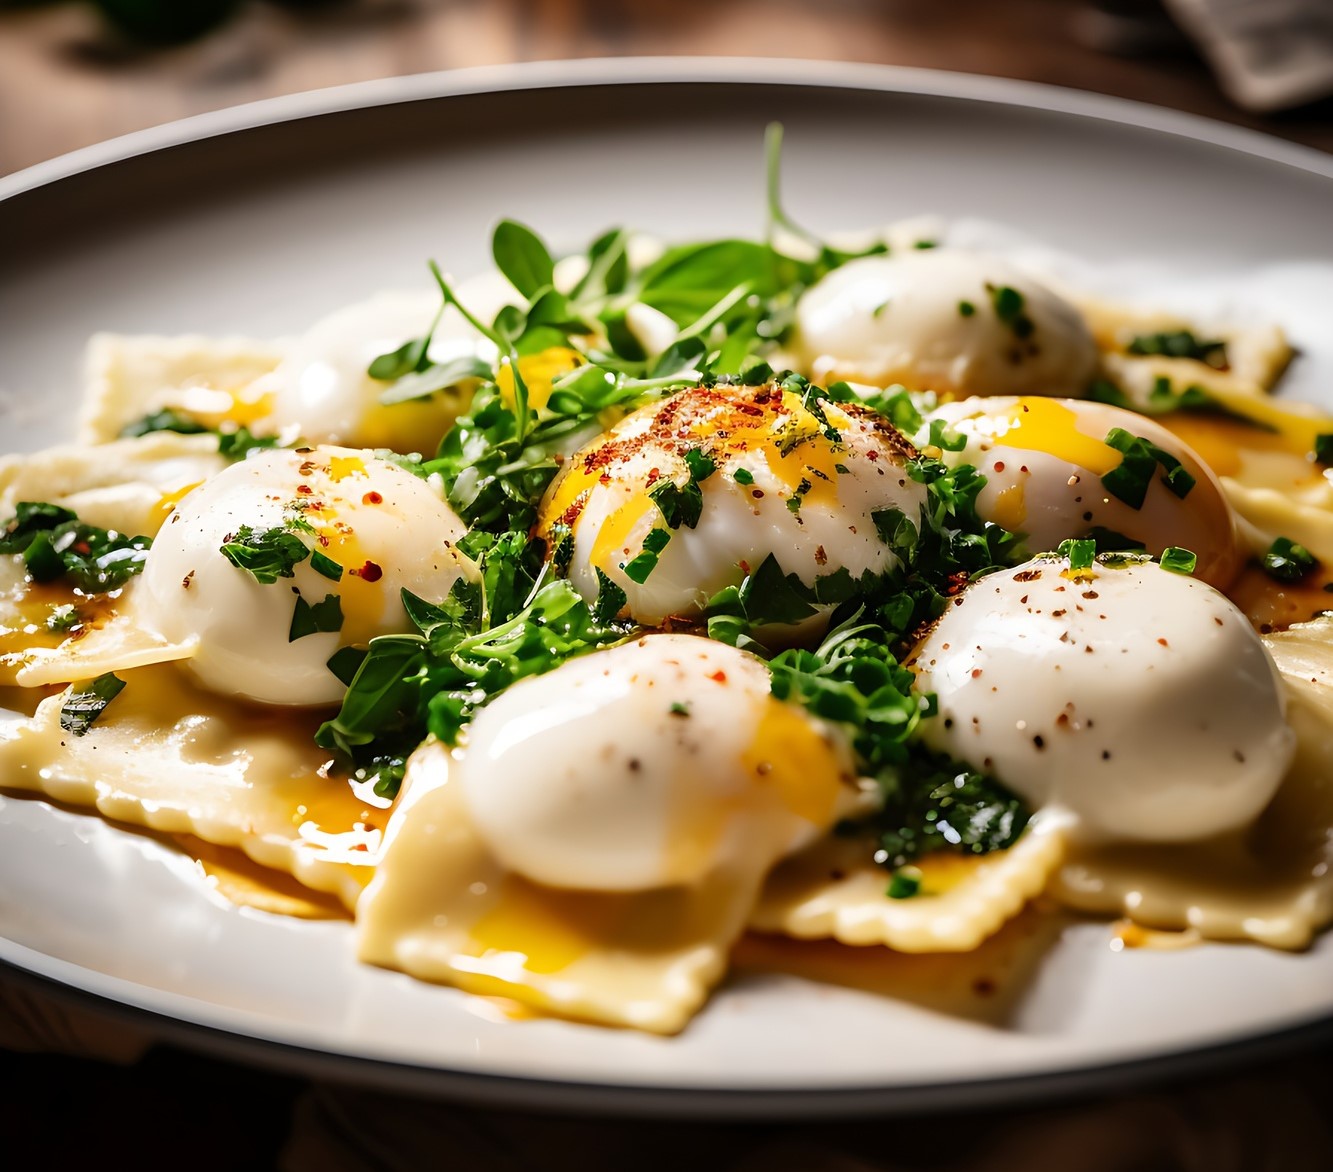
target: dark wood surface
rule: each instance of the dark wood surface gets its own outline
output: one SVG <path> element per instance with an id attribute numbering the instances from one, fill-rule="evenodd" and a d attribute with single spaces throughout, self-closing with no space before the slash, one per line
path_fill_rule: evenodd
<path id="1" fill-rule="evenodd" d="M 1333 151 L 1333 101 L 1274 117 L 1250 116 L 1230 103 L 1190 46 L 1163 23 L 1134 55 L 1104 51 L 1106 45 L 1126 39 L 1089 0 L 601 0 L 354 0 L 286 6 L 249 0 L 226 25 L 193 44 L 167 49 L 137 48 L 111 34 L 91 4 L 72 2 L 34 4 L 0 0 L 0 174 L 90 143 L 188 115 L 281 94 L 352 81 L 466 66 L 544 59 L 653 54 L 701 54 L 808 58 L 889 63 L 1013 77 L 1120 95 L 1254 127 L 1293 140 Z"/>

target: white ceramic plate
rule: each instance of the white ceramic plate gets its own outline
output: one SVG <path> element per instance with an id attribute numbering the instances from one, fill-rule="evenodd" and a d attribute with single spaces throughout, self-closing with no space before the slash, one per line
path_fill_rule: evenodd
<path id="1" fill-rule="evenodd" d="M 286 334 L 377 288 L 419 285 L 429 255 L 461 275 L 484 267 L 491 224 L 502 213 L 533 223 L 559 246 L 577 246 L 606 225 L 625 222 L 671 238 L 760 230 L 762 125 L 775 117 L 787 123 L 787 203 L 804 221 L 824 229 L 872 225 L 919 212 L 986 217 L 1085 260 L 1112 285 L 1163 281 L 1161 295 L 1280 316 L 1307 352 L 1294 379 L 1306 392 L 1333 383 L 1333 356 L 1308 293 L 1333 267 L 1333 163 L 1323 155 L 1153 108 L 1019 84 L 908 71 L 811 64 L 675 60 L 528 67 L 399 80 L 264 103 L 132 136 L 0 180 L 0 432 L 5 450 L 57 441 L 69 433 L 82 342 L 94 331 Z M 370 1081 L 520 1102 L 675 1112 L 807 1114 L 979 1103 L 1121 1082 L 1317 1033 L 1333 1019 L 1333 935 L 1302 956 L 1220 945 L 1175 952 L 1113 951 L 1105 924 L 1077 923 L 1013 963 L 1025 971 L 964 1013 L 939 1009 L 934 979 L 918 978 L 901 997 L 776 975 L 740 974 L 681 1037 L 666 1040 L 562 1023 L 500 1021 L 477 1000 L 354 963 L 348 925 L 288 921 L 224 905 L 206 892 L 188 862 L 140 836 L 34 801 L 0 797 L 0 957 L 13 971 L 132 1013 L 163 1034 L 241 1056 Z"/>

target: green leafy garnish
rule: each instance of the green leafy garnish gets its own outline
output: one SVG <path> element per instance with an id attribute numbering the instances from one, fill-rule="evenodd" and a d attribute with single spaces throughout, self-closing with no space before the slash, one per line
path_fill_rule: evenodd
<path id="1" fill-rule="evenodd" d="M 785 651 L 771 662 L 773 696 L 800 704 L 819 717 L 842 726 L 849 736 L 861 771 L 878 782 L 884 804 L 878 812 L 843 829 L 849 832 L 876 836 L 880 845 L 876 860 L 896 869 L 931 849 L 950 848 L 980 854 L 1012 845 L 1027 824 L 1029 812 L 1020 800 L 990 778 L 926 750 L 915 735 L 920 721 L 935 714 L 934 697 L 915 692 L 913 672 L 901 666 L 892 654 L 886 632 L 880 625 L 853 621 L 833 630 L 816 651 Z"/>
<path id="2" fill-rule="evenodd" d="M 288 637 L 289 643 L 316 633 L 328 633 L 340 631 L 344 620 L 339 595 L 328 594 L 321 603 L 309 604 L 298 592 L 296 599 Z"/>
<path id="3" fill-rule="evenodd" d="M 1060 556 L 1068 559 L 1071 570 L 1078 571 L 1090 569 L 1093 565 L 1098 551 L 1097 541 L 1090 539 L 1070 539 L 1060 543 L 1057 551 Z"/>
<path id="4" fill-rule="evenodd" d="M 242 525 L 235 534 L 229 536 L 220 547 L 220 551 L 226 559 L 239 569 L 246 571 L 260 584 L 273 584 L 280 578 L 293 578 L 296 566 L 311 556 L 311 551 L 301 537 L 286 528 L 274 527 L 258 531 L 247 525 Z"/>
<path id="5" fill-rule="evenodd" d="M 641 552 L 623 567 L 627 577 L 639 584 L 645 583 L 656 567 L 659 556 L 671 540 L 671 533 L 666 529 L 654 528 L 645 536 Z"/>
<path id="6" fill-rule="evenodd" d="M 1128 353 L 1135 355 L 1193 359 L 1220 370 L 1226 370 L 1228 363 L 1226 344 L 1220 340 L 1201 340 L 1188 330 L 1178 330 L 1144 334 L 1132 338 L 1126 347 Z"/>
<path id="7" fill-rule="evenodd" d="M 246 458 L 252 451 L 272 449 L 279 446 L 279 437 L 275 435 L 257 436 L 244 426 L 240 426 L 233 429 L 218 430 L 218 451 L 226 458 L 237 461 Z"/>
<path id="8" fill-rule="evenodd" d="M 886 894 L 890 899 L 905 899 L 914 897 L 919 893 L 923 877 L 919 869 L 908 865 L 897 868 L 893 873 Z"/>
<path id="9" fill-rule="evenodd" d="M 525 298 L 532 298 L 538 291 L 551 287 L 553 282 L 554 262 L 544 243 L 529 227 L 505 218 L 498 224 L 493 233 L 492 253 L 498 269 Z"/>
<path id="10" fill-rule="evenodd" d="M 1162 568 L 1169 571 L 1188 575 L 1193 574 L 1197 565 L 1197 555 L 1186 549 L 1179 547 L 1167 547 L 1161 554 L 1159 561 Z"/>
<path id="11" fill-rule="evenodd" d="M 1270 546 L 1261 559 L 1262 568 L 1270 577 L 1285 583 L 1296 583 L 1319 568 L 1319 561 L 1307 548 L 1285 537 L 1278 537 Z"/>
<path id="12" fill-rule="evenodd" d="M 135 438 L 158 432 L 173 432 L 181 434 L 198 434 L 207 433 L 210 429 L 192 417 L 174 408 L 167 408 L 152 413 L 130 423 L 121 429 L 119 436 L 123 438 Z"/>
<path id="13" fill-rule="evenodd" d="M 1176 457 L 1145 438 L 1136 436 L 1122 428 L 1112 428 L 1104 439 L 1106 444 L 1122 453 L 1122 462 L 1100 478 L 1101 482 L 1108 492 L 1135 509 L 1140 509 L 1159 466 L 1162 470 L 1162 481 L 1173 494 L 1182 499 L 1194 488 L 1195 480 Z"/>
<path id="14" fill-rule="evenodd" d="M 1325 464 L 1333 465 L 1333 434 L 1320 434 L 1315 437 L 1313 454 L 1316 460 Z"/>
<path id="15" fill-rule="evenodd" d="M 91 680 L 71 685 L 70 693 L 60 709 L 60 725 L 63 730 L 77 737 L 85 735 L 107 707 L 125 687 L 125 682 L 110 672 Z"/>
<path id="16" fill-rule="evenodd" d="M 72 587 L 86 594 L 103 593 L 118 589 L 143 569 L 151 543 L 149 538 L 141 536 L 132 537 L 81 522 L 73 511 L 47 502 L 18 502 L 14 516 L 0 528 L 0 554 L 22 554 L 28 574 L 35 582 L 52 582 L 63 579 Z"/>
<path id="17" fill-rule="evenodd" d="M 1034 331 L 1034 323 L 1024 311 L 1025 299 L 1022 293 L 1012 287 L 1005 285 L 996 286 L 987 282 L 986 290 L 990 297 L 993 309 L 998 319 L 1012 331 L 1018 339 L 1027 339 Z"/>

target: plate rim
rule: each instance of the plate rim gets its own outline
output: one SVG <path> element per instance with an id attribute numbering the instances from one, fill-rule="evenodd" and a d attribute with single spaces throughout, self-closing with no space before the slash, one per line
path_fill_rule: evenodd
<path id="1" fill-rule="evenodd" d="M 1209 1066 L 1215 1070 L 1259 1056 L 1288 1052 L 1333 1037 L 1333 1011 L 1191 1047 L 1091 1064 L 1074 1062 L 1031 1073 L 902 1085 L 878 1083 L 802 1088 L 614 1083 L 469 1070 L 320 1047 L 210 1019 L 209 1004 L 182 994 L 169 995 L 194 1007 L 188 1015 L 151 1006 L 112 987 L 161 992 L 30 948 L 0 938 L 0 972 L 111 1016 L 150 1023 L 156 1036 L 218 1055 L 308 1073 L 314 1068 L 334 1079 L 480 1101 L 500 1106 L 675 1117 L 770 1118 L 778 1114 L 806 1119 L 997 1106 L 1072 1098 L 1171 1079 Z M 0 178 L 0 202 L 122 161 L 247 130 L 342 112 L 466 96 L 549 89 L 666 85 L 738 85 L 923 96 L 1060 115 L 1175 136 L 1333 180 L 1333 155 L 1252 130 L 1145 103 L 1031 82 L 909 67 L 749 58 L 642 57 L 525 63 L 408 75 L 280 96 L 184 118 L 69 152 Z M 18 953 L 42 957 L 48 964 L 26 965 Z"/>
<path id="2" fill-rule="evenodd" d="M 292 1076 L 499 1108 L 613 1117 L 749 1121 L 784 1119 L 809 1121 L 973 1111 L 1075 1102 L 1114 1093 L 1137 1093 L 1183 1077 L 1229 1073 L 1240 1064 L 1276 1060 L 1333 1040 L 1333 1013 L 1298 1020 L 1280 1027 L 1224 1038 L 1206 1045 L 1088 1065 L 1075 1062 L 1030 1073 L 902 1084 L 865 1083 L 801 1088 L 601 1082 L 582 1078 L 555 1078 L 423 1064 L 251 1032 L 161 1009 L 65 980 L 59 973 L 23 965 L 0 954 L 0 976 L 59 1001 L 132 1027 L 147 1028 L 151 1044 L 171 1043 L 224 1060 L 263 1065 Z M 39 954 L 59 968 L 93 972 L 80 965 Z M 132 989 L 146 988 L 128 980 L 96 973 L 106 981 Z M 173 1001 L 205 1005 L 187 994 L 166 994 Z"/>
<path id="3" fill-rule="evenodd" d="M 1231 150 L 1333 180 L 1333 154 L 1245 127 L 1136 100 L 1025 80 L 915 67 L 782 58 L 637 56 L 525 62 L 425 72 L 349 83 L 256 100 L 147 127 L 44 160 L 0 178 L 0 201 L 104 166 L 143 155 L 244 130 L 357 109 L 503 91 L 672 84 L 728 84 L 879 92 L 973 101 L 1078 117 L 1167 134 Z"/>

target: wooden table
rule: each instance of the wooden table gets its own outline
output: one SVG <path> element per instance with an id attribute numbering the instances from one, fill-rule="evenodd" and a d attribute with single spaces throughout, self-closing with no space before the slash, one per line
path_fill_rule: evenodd
<path id="1" fill-rule="evenodd" d="M 1333 101 L 1270 119 L 1247 115 L 1228 102 L 1205 67 L 1182 40 L 1151 55 L 1115 56 L 1091 46 L 1105 39 L 1089 0 L 679 0 L 359 0 L 288 7 L 250 0 L 228 24 L 195 44 L 164 50 L 134 48 L 109 33 L 91 6 L 72 2 L 34 4 L 0 0 L 0 174 L 12 171 L 72 149 L 150 125 L 256 99 L 347 82 L 441 69 L 539 59 L 654 54 L 692 54 L 839 59 L 909 65 L 1006 76 L 1116 94 L 1235 122 L 1333 151 Z"/>

